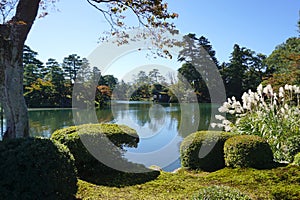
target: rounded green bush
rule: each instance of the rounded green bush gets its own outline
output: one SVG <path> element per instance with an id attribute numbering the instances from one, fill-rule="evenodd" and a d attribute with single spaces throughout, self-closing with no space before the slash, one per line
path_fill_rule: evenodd
<path id="1" fill-rule="evenodd" d="M 248 196 L 240 192 L 239 190 L 225 186 L 212 186 L 201 189 L 192 199 L 195 200 L 238 200 L 250 200 L 252 199 Z"/>
<path id="2" fill-rule="evenodd" d="M 136 147 L 138 143 L 139 138 L 135 130 L 123 125 L 111 124 L 85 124 L 87 125 L 74 126 L 62 129 L 56 131 L 52 134 L 51 139 L 58 141 L 68 147 L 73 155 L 75 159 L 75 163 L 80 177 L 87 177 L 92 176 L 96 174 L 102 173 L 102 174 L 115 172 L 115 170 L 98 161 L 90 152 L 91 151 L 98 156 L 105 158 L 112 159 L 111 162 L 115 162 L 119 165 L 126 167 L 125 165 L 128 164 L 122 156 L 124 151 L 123 148 L 126 147 Z M 85 144 L 89 144 L 89 152 L 82 142 L 83 140 Z M 106 140 L 108 139 L 112 142 L 110 143 Z"/>
<path id="3" fill-rule="evenodd" d="M 294 159 L 293 164 L 299 166 L 300 166 L 300 152 L 294 156 Z"/>
<path id="4" fill-rule="evenodd" d="M 271 149 L 268 143 L 262 138 L 258 136 L 252 135 L 239 135 L 231 138 L 226 141 L 224 145 L 225 162 L 226 166 L 231 167 L 244 167 L 263 168 L 274 162 L 273 161 L 273 154 Z"/>
<path id="5" fill-rule="evenodd" d="M 0 199 L 70 199 L 74 199 L 77 189 L 77 184 L 76 171 L 73 157 L 70 153 L 67 147 L 63 145 L 48 139 L 34 138 L 27 138 L 25 139 L 17 139 L 1 141 L 0 144 L 0 195 Z"/>
<path id="6" fill-rule="evenodd" d="M 233 135 L 224 132 L 214 131 L 200 131 L 192 134 L 185 138 L 180 147 L 180 154 L 182 167 L 185 167 L 191 169 L 198 169 L 206 171 L 215 171 L 221 169 L 225 167 L 224 154 L 223 149 L 225 141 Z M 199 155 L 199 153 L 205 153 L 209 151 L 207 155 Z"/>

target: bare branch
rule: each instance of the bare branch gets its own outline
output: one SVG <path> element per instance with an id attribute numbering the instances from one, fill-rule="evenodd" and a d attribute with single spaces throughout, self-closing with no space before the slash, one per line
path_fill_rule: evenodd
<path id="1" fill-rule="evenodd" d="M 110 25 L 113 31 L 114 29 L 116 32 L 115 26 L 113 24 L 113 20 L 111 14 L 107 11 L 104 10 L 100 8 L 96 5 L 94 4 L 89 0 L 87 0 L 88 3 L 102 13 L 105 19 Z M 99 1 L 91 0 L 99 3 L 102 2 L 110 2 L 109 0 L 107 1 Z M 108 19 L 107 15 L 111 16 L 110 17 L 110 19 Z"/>

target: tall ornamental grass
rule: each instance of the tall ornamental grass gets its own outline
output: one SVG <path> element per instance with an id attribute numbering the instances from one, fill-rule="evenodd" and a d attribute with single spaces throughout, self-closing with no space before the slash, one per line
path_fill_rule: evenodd
<path id="1" fill-rule="evenodd" d="M 289 138 L 295 138 L 300 137 L 300 87 L 295 85 L 285 85 L 284 87 L 280 87 L 278 93 L 274 91 L 271 85 L 267 85 L 266 87 L 259 85 L 256 92 L 249 91 L 244 93 L 242 97 L 242 102 L 237 101 L 235 97 L 230 98 L 219 108 L 219 112 L 225 115 L 216 115 L 216 119 L 222 121 L 219 123 L 212 123 L 211 126 L 214 127 L 224 128 L 227 132 L 234 132 L 240 134 L 248 134 L 257 135 L 265 138 L 270 145 L 273 151 L 275 159 L 278 161 L 289 161 L 289 152 L 290 148 L 296 148 L 286 144 Z M 296 147 L 299 151 L 300 147 Z"/>

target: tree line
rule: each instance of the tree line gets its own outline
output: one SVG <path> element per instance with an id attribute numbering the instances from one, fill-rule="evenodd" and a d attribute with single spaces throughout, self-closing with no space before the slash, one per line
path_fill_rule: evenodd
<path id="1" fill-rule="evenodd" d="M 23 53 L 23 64 L 24 68 L 23 81 L 24 95 L 26 103 L 28 107 L 72 107 L 72 92 L 75 81 L 83 83 L 83 86 L 87 86 L 92 83 L 97 82 L 95 103 L 99 106 L 103 106 L 111 98 L 111 92 L 119 81 L 112 75 L 102 75 L 100 70 L 96 67 L 91 68 L 87 58 L 82 58 L 76 54 L 71 54 L 63 59 L 62 63 L 60 63 L 56 60 L 52 58 L 48 59 L 45 64 L 36 58 L 38 53 L 33 50 L 29 47 L 25 45 Z"/>
<path id="2" fill-rule="evenodd" d="M 182 63 L 181 67 L 177 70 L 178 74 L 163 74 L 157 69 L 151 69 L 148 73 L 142 70 L 135 74 L 132 82 L 127 82 L 118 79 L 112 75 L 102 75 L 101 71 L 96 67 L 91 68 L 87 58 L 82 58 L 76 54 L 72 54 L 64 58 L 61 64 L 54 59 L 50 57 L 45 64 L 36 58 L 38 54 L 27 46 L 24 47 L 23 57 L 24 73 L 24 96 L 28 107 L 72 107 L 71 103 L 72 91 L 75 80 L 81 82 L 84 86 L 96 81 L 96 86 L 95 104 L 99 107 L 107 106 L 111 98 L 122 100 L 159 100 L 163 102 L 177 102 L 192 101 L 190 97 L 192 93 L 197 97 L 196 101 L 201 102 L 210 102 L 210 96 L 208 88 L 209 84 L 214 84 L 214 80 L 206 80 L 205 75 L 208 73 L 209 67 L 215 67 L 221 75 L 226 91 L 227 97 L 235 96 L 237 99 L 241 98 L 242 94 L 250 89 L 254 91 L 260 83 L 267 84 L 272 84 L 275 88 L 285 84 L 300 84 L 300 71 L 299 67 L 300 59 L 300 39 L 297 37 L 288 38 L 283 44 L 278 45 L 272 53 L 268 56 L 254 51 L 248 48 L 235 44 L 231 53 L 229 62 L 224 62 L 220 64 L 216 57 L 216 53 L 208 39 L 204 36 L 198 37 L 194 34 L 189 34 L 183 37 L 183 42 L 186 44 L 179 53 L 178 61 Z M 207 61 L 207 55 L 210 55 Z"/>
<path id="3" fill-rule="evenodd" d="M 276 89 L 285 84 L 300 85 L 300 37 L 293 37 L 289 38 L 283 43 L 277 46 L 273 52 L 268 56 L 261 53 L 257 53 L 251 49 L 235 44 L 231 53 L 229 62 L 219 63 L 215 56 L 216 53 L 212 47 L 208 39 L 203 36 L 197 38 L 195 34 L 190 34 L 184 37 L 185 43 L 188 44 L 179 54 L 178 60 L 183 62 L 183 65 L 177 71 L 182 75 L 180 79 L 183 79 L 191 85 L 197 95 L 198 101 L 203 102 L 210 102 L 210 96 L 207 83 L 210 84 L 214 84 L 214 80 L 205 81 L 205 75 L 208 71 L 207 67 L 212 67 L 211 64 L 207 64 L 206 58 L 200 58 L 208 54 L 209 54 L 211 63 L 215 65 L 220 73 L 225 87 L 227 97 L 235 96 L 239 100 L 243 93 L 249 90 L 255 91 L 258 85 L 262 83 L 263 85 L 272 84 Z"/>

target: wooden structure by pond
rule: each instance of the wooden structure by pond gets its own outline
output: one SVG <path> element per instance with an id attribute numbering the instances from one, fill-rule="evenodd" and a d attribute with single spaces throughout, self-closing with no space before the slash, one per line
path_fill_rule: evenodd
<path id="1" fill-rule="evenodd" d="M 170 100 L 170 96 L 165 92 L 155 92 L 153 95 L 153 101 L 155 102 L 168 103 Z"/>

